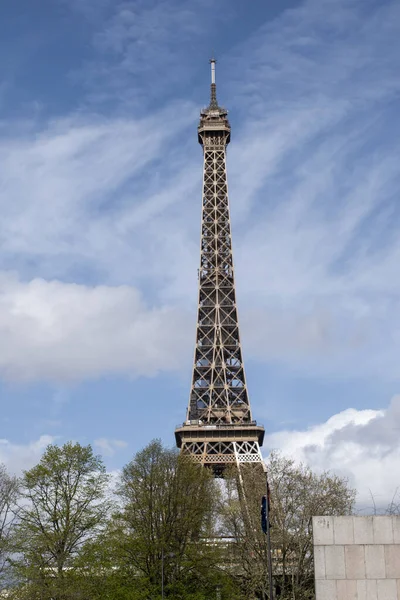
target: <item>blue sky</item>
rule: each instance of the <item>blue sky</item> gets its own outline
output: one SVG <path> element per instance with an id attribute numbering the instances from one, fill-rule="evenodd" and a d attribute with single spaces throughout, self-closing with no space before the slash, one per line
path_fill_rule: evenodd
<path id="1" fill-rule="evenodd" d="M 0 400 L 0 457 L 13 471 L 31 466 L 49 441 L 80 440 L 102 452 L 110 469 L 117 469 L 154 436 L 172 445 L 174 426 L 184 419 L 189 390 L 195 331 L 200 220 L 202 154 L 195 135 L 200 108 L 209 101 L 209 55 L 216 53 L 218 98 L 229 109 L 233 137 L 228 152 L 228 171 L 239 309 L 246 370 L 254 416 L 267 428 L 265 455 L 273 446 L 308 462 L 315 469 L 330 468 L 348 476 L 366 498 L 373 479 L 377 495 L 388 498 L 399 483 L 384 474 L 400 468 L 400 379 L 399 180 L 400 5 L 394 0 L 358 0 L 252 1 L 251 6 L 239 0 L 142 0 L 17 0 L 0 8 Z"/>

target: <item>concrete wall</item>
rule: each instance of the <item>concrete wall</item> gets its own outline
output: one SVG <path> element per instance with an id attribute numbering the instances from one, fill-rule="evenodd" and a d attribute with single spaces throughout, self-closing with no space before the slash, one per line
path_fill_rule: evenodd
<path id="1" fill-rule="evenodd" d="M 375 516 L 373 517 L 313 517 L 313 528 L 316 594 L 316 600 L 400 600 L 400 517 Z"/>

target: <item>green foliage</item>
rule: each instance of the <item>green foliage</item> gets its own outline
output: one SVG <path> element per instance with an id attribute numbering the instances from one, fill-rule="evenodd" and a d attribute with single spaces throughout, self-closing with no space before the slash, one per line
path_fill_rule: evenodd
<path id="1" fill-rule="evenodd" d="M 12 535 L 14 523 L 14 516 L 19 490 L 18 480 L 14 477 L 10 476 L 4 466 L 0 464 L 0 582 L 1 586 L 7 580 L 8 572 L 8 562 L 9 554 L 12 550 Z"/>
<path id="2" fill-rule="evenodd" d="M 122 506 L 121 511 L 116 515 L 111 525 L 114 555 L 118 557 L 120 572 L 133 581 L 140 582 L 140 598 L 157 598 L 161 592 L 162 571 L 164 573 L 164 597 L 200 599 L 216 586 L 221 575 L 221 549 L 214 541 L 218 486 L 209 471 L 179 456 L 177 451 L 163 448 L 159 441 L 153 441 L 124 468 L 118 490 Z"/>
<path id="3" fill-rule="evenodd" d="M 224 551 L 215 540 L 219 488 L 209 471 L 179 456 L 177 451 L 164 448 L 155 440 L 143 450 L 123 469 L 117 489 L 118 502 L 113 511 L 104 510 L 108 505 L 104 498 L 105 472 L 101 462 L 91 454 L 91 450 L 67 445 L 62 449 L 49 447 L 39 465 L 24 475 L 24 502 L 29 502 L 20 512 L 21 520 L 15 546 L 21 553 L 16 565 L 20 584 L 17 594 L 19 600 L 161 600 L 163 580 L 165 597 L 180 600 L 208 600 L 215 597 L 217 586 L 221 589 L 221 598 L 235 599 L 231 578 L 224 568 Z M 70 527 L 71 513 L 76 514 L 75 525 L 82 524 L 74 538 Z M 95 502 L 85 502 L 86 512 L 78 514 L 72 507 L 83 507 L 84 497 Z M 76 545 L 66 543 L 68 539 L 78 539 Z M 79 478 L 72 476 L 77 470 L 81 473 Z M 82 450 L 88 450 L 83 460 Z"/>
<path id="4" fill-rule="evenodd" d="M 321 474 L 313 473 L 309 467 L 297 464 L 291 459 L 283 457 L 278 452 L 272 452 L 267 463 L 269 484 L 271 489 L 271 530 L 274 579 L 279 600 L 312 600 L 314 596 L 314 577 L 312 535 L 312 515 L 342 515 L 351 514 L 355 500 L 355 490 L 349 488 L 347 480 L 326 472 Z M 226 533 L 232 535 L 236 542 L 232 547 L 236 557 L 231 560 L 242 567 L 235 574 L 238 584 L 241 588 L 245 597 L 259 597 L 268 598 L 267 552 L 266 537 L 261 530 L 260 521 L 260 505 L 262 496 L 266 493 L 266 476 L 257 465 L 247 465 L 242 470 L 242 484 L 237 477 L 237 473 L 227 473 L 227 497 L 221 510 Z"/>
<path id="5" fill-rule="evenodd" d="M 24 592 L 29 598 L 47 600 L 64 600 L 81 597 L 81 581 L 77 580 L 75 565 L 87 544 L 94 539 L 103 526 L 110 509 L 110 503 L 106 498 L 106 487 L 109 479 L 101 459 L 94 455 L 90 446 L 84 447 L 79 444 L 66 443 L 62 448 L 54 445 L 48 446 L 39 464 L 29 471 L 24 472 L 22 480 L 22 501 L 18 513 L 19 521 L 15 535 L 14 544 L 18 557 L 14 564 L 15 570 L 24 586 Z"/>
<path id="6" fill-rule="evenodd" d="M 296 598 L 300 600 L 314 598 L 314 572 L 312 538 L 312 516 L 321 515 L 347 515 L 353 512 L 356 493 L 349 486 L 347 480 L 326 472 L 319 474 L 313 473 L 309 467 L 295 464 L 293 460 L 283 457 L 276 452 L 270 456 L 268 473 L 273 497 L 272 524 L 272 540 L 277 552 L 276 561 L 282 572 L 277 578 L 282 598 Z"/>
<path id="7" fill-rule="evenodd" d="M 49 445 L 38 465 L 23 474 L 17 524 L 3 518 L 3 525 L 11 526 L 0 532 L 0 556 L 13 556 L 14 578 L 18 584 L 8 597 L 20 600 L 161 600 L 162 596 L 176 600 L 251 600 L 268 598 L 266 539 L 260 528 L 260 501 L 266 490 L 266 479 L 260 465 L 241 465 L 240 476 L 236 468 L 226 472 L 224 484 L 212 478 L 210 471 L 180 456 L 178 452 L 164 447 L 156 440 L 134 456 L 121 473 L 113 503 L 107 494 L 109 480 L 101 459 L 93 454 L 91 447 L 69 443 L 61 447 Z M 267 466 L 272 498 L 271 518 L 275 584 L 279 594 L 276 600 L 313 600 L 314 594 L 311 517 L 318 514 L 332 515 L 352 513 L 355 495 L 345 480 L 328 473 L 315 474 L 310 469 L 272 452 Z M 18 483 L 0 469 L 0 515 L 5 506 L 9 514 L 18 492 Z M 1 497 L 8 497 L 7 504 L 1 504 Z"/>

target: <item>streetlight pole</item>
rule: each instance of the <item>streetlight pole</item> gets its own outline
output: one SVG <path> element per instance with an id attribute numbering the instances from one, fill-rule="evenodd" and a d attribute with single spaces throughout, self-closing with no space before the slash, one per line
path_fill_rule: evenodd
<path id="1" fill-rule="evenodd" d="M 272 563 L 271 542 L 270 529 L 269 492 L 269 488 L 267 474 L 267 470 L 265 465 L 263 462 L 263 467 L 265 475 L 266 487 L 266 494 L 262 500 L 262 528 L 267 537 L 267 566 L 268 570 L 269 590 L 269 599 L 274 600 L 273 588 L 272 571 Z"/>

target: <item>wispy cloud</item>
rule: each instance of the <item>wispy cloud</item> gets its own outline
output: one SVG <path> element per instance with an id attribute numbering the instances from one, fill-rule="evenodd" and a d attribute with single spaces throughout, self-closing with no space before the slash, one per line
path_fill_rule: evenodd
<path id="1" fill-rule="evenodd" d="M 190 5 L 182 0 L 135 0 L 130 2 L 118 1 L 114 3 L 112 13 L 98 28 L 92 43 L 97 53 L 95 59 L 87 62 L 84 68 L 75 73 L 75 77 L 86 82 L 90 100 L 98 104 L 117 99 L 122 106 L 134 106 L 136 111 L 142 112 L 159 105 L 161 97 L 168 100 L 176 94 L 177 90 L 187 92 L 195 83 L 194 55 L 205 60 L 210 56 L 213 47 L 212 40 L 219 32 L 220 27 L 228 27 L 235 13 L 234 6 L 224 0 L 216 7 L 212 0 L 193 0 Z"/>
<path id="2" fill-rule="evenodd" d="M 238 293 L 246 356 L 261 361 L 275 361 L 310 374 L 359 375 L 399 379 L 400 322 L 397 308 L 400 292 L 397 275 L 400 246 L 395 233 L 399 218 L 396 200 L 400 185 L 396 159 L 400 150 L 397 120 L 400 16 L 397 2 L 340 2 L 308 0 L 260 27 L 250 38 L 230 49 L 220 62 L 227 85 L 218 87 L 221 100 L 231 108 L 233 132 L 228 161 Z M 81 317 L 80 307 L 102 294 L 122 306 L 116 332 L 125 327 L 122 317 L 135 320 L 135 309 L 127 312 L 124 295 L 137 307 L 136 289 L 89 288 L 93 285 L 129 285 L 140 290 L 143 314 L 153 310 L 161 318 L 164 310 L 173 310 L 178 332 L 186 327 L 184 304 L 192 315 L 192 326 L 174 342 L 175 352 L 189 355 L 194 332 L 201 186 L 201 151 L 196 145 L 196 114 L 188 79 L 176 87 L 167 66 L 175 64 L 181 42 L 187 50 L 175 73 L 181 78 L 194 62 L 208 6 L 135 2 L 115 4 L 95 33 L 98 55 L 92 66 L 104 75 L 115 71 L 127 94 L 159 99 L 150 106 L 133 104 L 137 117 L 127 116 L 125 100 L 114 94 L 115 113 L 106 119 L 87 112 L 47 123 L 44 128 L 11 127 L 0 146 L 2 269 L 17 269 L 23 281 L 14 284 L 6 277 L 6 298 L 11 306 L 15 285 L 29 295 L 29 280 L 39 277 L 60 281 L 49 284 L 32 282 L 32 289 L 45 288 L 47 294 L 70 298 L 82 339 L 90 339 L 91 321 Z M 94 376 L 103 372 L 155 372 L 177 365 L 153 354 L 152 322 L 145 317 L 150 332 L 144 338 L 154 369 L 149 371 L 134 360 L 115 364 L 112 357 L 85 370 L 77 367 L 71 353 L 67 351 L 74 377 Z M 135 357 L 137 341 L 123 338 L 124 353 Z M 98 332 L 104 335 L 100 320 L 108 320 L 108 312 L 96 308 Z M 21 365 L 6 354 L 9 372 L 21 372 Z M 102 52 L 112 53 L 115 62 L 104 64 Z M 66 376 L 52 361 L 49 371 Z M 106 93 L 116 92 L 112 77 Z M 214 26 L 226 13 L 220 7 Z M 85 284 L 76 288 L 65 285 L 72 281 Z M 182 27 L 176 36 L 177 14 Z M 35 365 L 39 377 L 46 372 Z M 55 321 L 62 322 L 57 308 Z"/>
<path id="3" fill-rule="evenodd" d="M 400 325 L 397 308 L 400 290 L 396 273 L 400 247 L 393 233 L 399 219 L 396 201 L 400 182 L 395 157 L 399 152 L 397 125 L 392 127 L 400 85 L 397 75 L 400 64 L 397 49 L 399 7 L 394 3 L 335 3 L 335 16 L 327 22 L 326 15 L 331 3 L 310 1 L 284 14 L 277 20 L 262 27 L 258 35 L 241 46 L 232 59 L 241 75 L 249 65 L 248 74 L 230 85 L 243 123 L 236 151 L 230 157 L 233 174 L 231 181 L 232 212 L 237 222 L 237 261 L 239 301 L 243 303 L 244 339 L 248 350 L 256 359 L 278 361 L 312 374 L 330 372 L 337 376 L 362 375 L 396 378 L 400 375 L 396 359 Z M 235 209 L 235 194 L 241 204 Z"/>
<path id="4" fill-rule="evenodd" d="M 126 448 L 128 445 L 125 441 L 121 440 L 117 440 L 104 438 L 99 438 L 94 441 L 94 447 L 100 451 L 104 456 L 111 457 L 119 450 Z"/>
<path id="5" fill-rule="evenodd" d="M 49 276 L 67 276 L 72 271 L 105 269 L 105 275 L 118 270 L 118 263 L 123 261 L 125 278 L 128 254 L 130 263 L 138 246 L 131 237 L 135 230 L 172 201 L 180 199 L 171 195 L 168 203 L 162 190 L 164 180 L 167 186 L 179 184 L 180 175 L 171 171 L 177 156 L 172 152 L 170 165 L 159 165 L 162 150 L 178 132 L 171 120 L 177 107 L 173 105 L 153 116 L 139 121 L 114 119 L 108 120 L 78 117 L 52 122 L 42 131 L 24 129 L 16 139 L 11 132 L 3 137 L 0 147 L 2 188 L 0 192 L 0 202 L 3 216 L 0 228 L 3 268 L 18 268 L 27 276 L 40 273 Z M 178 128 L 184 129 L 192 118 L 192 107 L 182 102 L 179 106 L 180 118 Z M 155 169 L 150 178 L 148 168 Z M 129 221 L 132 227 L 125 227 Z"/>

